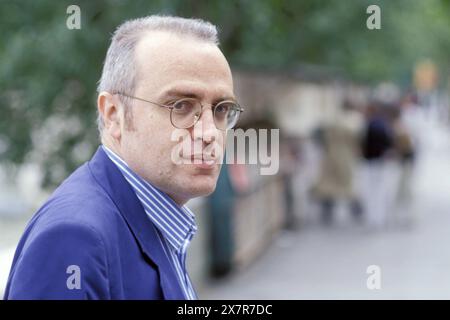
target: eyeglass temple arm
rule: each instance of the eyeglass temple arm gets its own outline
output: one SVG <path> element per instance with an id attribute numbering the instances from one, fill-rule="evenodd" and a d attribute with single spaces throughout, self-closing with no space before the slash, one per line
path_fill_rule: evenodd
<path id="1" fill-rule="evenodd" d="M 138 100 L 149 103 L 156 105 L 160 107 L 163 107 L 171 109 L 174 107 L 166 105 L 165 105 L 154 102 L 137 97 L 125 94 L 120 92 L 117 92 L 115 93 L 129 98 Z"/>

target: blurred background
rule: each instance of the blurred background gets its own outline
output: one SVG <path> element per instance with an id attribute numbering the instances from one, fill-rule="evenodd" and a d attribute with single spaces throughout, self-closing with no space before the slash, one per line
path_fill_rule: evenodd
<path id="1" fill-rule="evenodd" d="M 0 1 L 0 200 L 0 297 L 3 293 L 16 245 L 30 217 L 60 182 L 94 153 L 99 143 L 96 125 L 96 87 L 112 31 L 124 20 L 152 14 L 166 14 L 207 19 L 219 27 L 222 49 L 232 68 L 237 97 L 246 110 L 238 124 L 239 128 L 280 129 L 280 169 L 277 175 L 260 176 L 259 165 L 224 165 L 214 195 L 189 201 L 188 205 L 195 212 L 199 230 L 188 252 L 189 271 L 201 299 L 450 299 L 450 203 L 450 0 L 347 1 L 315 0 L 145 1 L 23 1 Z M 77 4 L 81 11 L 81 29 L 68 30 L 66 7 Z M 372 4 L 379 5 L 381 29 L 370 30 L 365 24 L 371 15 L 365 11 Z M 372 289 L 370 266 L 378 266 L 380 288 Z"/>

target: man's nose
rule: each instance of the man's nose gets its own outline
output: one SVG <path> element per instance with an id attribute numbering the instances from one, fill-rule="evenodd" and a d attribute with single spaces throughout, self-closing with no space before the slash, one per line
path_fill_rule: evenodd
<path id="1" fill-rule="evenodd" d="M 210 143 L 217 140 L 219 134 L 215 124 L 213 114 L 211 109 L 205 109 L 202 113 L 197 123 L 195 124 L 193 132 L 194 136 L 193 135 L 194 140 L 200 139 L 207 143 Z"/>

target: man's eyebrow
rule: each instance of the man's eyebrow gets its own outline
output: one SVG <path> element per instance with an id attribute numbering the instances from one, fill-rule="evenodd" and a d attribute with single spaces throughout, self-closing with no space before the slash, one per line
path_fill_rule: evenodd
<path id="1" fill-rule="evenodd" d="M 165 100 L 170 100 L 180 98 L 194 98 L 200 100 L 202 100 L 202 95 L 190 90 L 172 89 L 163 94 L 162 99 Z M 216 104 L 222 101 L 226 101 L 230 100 L 232 101 L 236 101 L 236 98 L 233 96 L 224 95 L 223 97 L 217 98 L 213 101 L 213 104 Z"/>
<path id="2" fill-rule="evenodd" d="M 163 94 L 163 99 L 178 98 L 182 97 L 182 98 L 186 97 L 187 98 L 192 98 L 201 99 L 201 96 L 198 94 L 194 92 L 189 90 L 172 89 Z"/>

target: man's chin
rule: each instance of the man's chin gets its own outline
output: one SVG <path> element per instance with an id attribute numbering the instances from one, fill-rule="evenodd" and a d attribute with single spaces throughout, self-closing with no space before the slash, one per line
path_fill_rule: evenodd
<path id="1" fill-rule="evenodd" d="M 193 199 L 194 197 L 198 197 L 207 196 L 214 192 L 216 185 L 217 179 L 215 179 L 211 177 L 205 178 L 207 177 L 200 177 L 196 176 L 190 183 L 189 186 L 190 187 L 189 192 L 193 195 Z M 202 181 L 198 181 L 202 179 L 204 180 Z"/>

